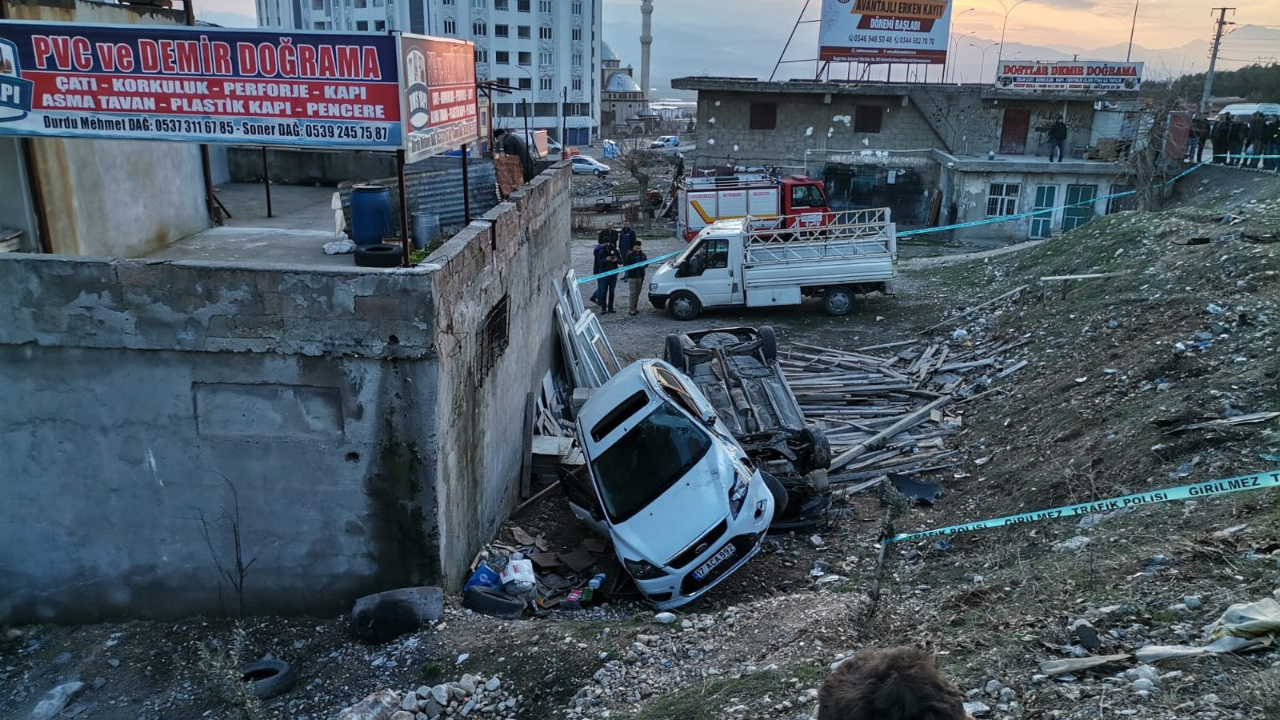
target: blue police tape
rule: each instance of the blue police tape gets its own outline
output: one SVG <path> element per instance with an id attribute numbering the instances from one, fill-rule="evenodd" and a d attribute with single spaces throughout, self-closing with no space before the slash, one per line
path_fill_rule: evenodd
<path id="1" fill-rule="evenodd" d="M 621 273 L 634 268 L 642 267 L 674 257 L 682 253 L 683 249 L 669 253 L 642 262 L 620 267 L 614 270 L 602 273 L 591 275 L 577 280 L 577 284 L 582 284 L 589 281 L 616 274 Z"/>
<path id="2" fill-rule="evenodd" d="M 974 221 L 938 227 L 901 231 L 896 234 L 898 238 L 940 232 L 999 223 L 1037 216 L 1043 217 L 1058 210 L 1085 205 L 1093 205 L 1100 201 L 1137 194 L 1137 190 L 1131 190 L 1069 204 L 1007 216 Z M 1162 184 L 1169 185 L 1204 165 L 1204 163 L 1198 163 Z"/>
<path id="3" fill-rule="evenodd" d="M 955 534 L 994 527 L 1004 527 L 1060 517 L 1075 517 L 1102 512 L 1112 511 L 1131 506 L 1197 498 L 1256 489 L 1275 488 L 1280 487 L 1280 470 L 1267 472 L 1124 496 L 1110 499 L 1003 517 L 916 533 L 899 534 L 891 538 L 887 542 L 901 542 Z"/>
<path id="4" fill-rule="evenodd" d="M 1094 204 L 1100 201 L 1137 194 L 1136 189 L 1066 205 L 1013 215 L 938 227 L 903 231 L 896 233 L 896 237 L 902 237 L 932 233 L 1011 221 L 1034 216 L 1040 216 L 1058 210 L 1083 205 Z M 683 250 L 663 255 L 643 262 L 618 268 L 612 271 L 591 275 L 577 280 L 578 284 L 621 273 L 633 268 L 645 266 L 679 255 Z M 1162 184 L 1170 185 L 1205 164 L 1198 163 Z"/>

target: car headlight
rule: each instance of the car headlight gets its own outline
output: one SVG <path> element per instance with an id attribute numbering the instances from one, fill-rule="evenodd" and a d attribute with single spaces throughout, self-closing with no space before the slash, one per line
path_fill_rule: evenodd
<path id="1" fill-rule="evenodd" d="M 743 506 L 748 493 L 749 485 L 749 480 L 743 478 L 739 472 L 735 471 L 734 481 L 729 491 L 729 504 L 732 517 L 736 519 L 740 512 Z"/>
<path id="2" fill-rule="evenodd" d="M 627 571 L 634 579 L 641 580 L 649 580 L 658 578 L 667 575 L 663 570 L 644 560 L 634 560 L 624 559 L 624 565 Z"/>

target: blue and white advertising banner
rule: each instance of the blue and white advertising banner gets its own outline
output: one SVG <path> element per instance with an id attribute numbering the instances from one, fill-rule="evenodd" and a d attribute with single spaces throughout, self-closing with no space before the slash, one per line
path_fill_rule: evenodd
<path id="1" fill-rule="evenodd" d="M 116 26 L 1 21 L 0 26 L 0 135 L 135 139 L 371 150 L 397 150 L 405 145 L 397 40 L 393 35 L 242 31 L 207 28 Z"/>

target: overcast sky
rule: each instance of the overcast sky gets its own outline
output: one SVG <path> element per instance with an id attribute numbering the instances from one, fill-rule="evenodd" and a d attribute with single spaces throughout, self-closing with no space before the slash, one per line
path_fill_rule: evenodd
<path id="1" fill-rule="evenodd" d="M 700 74 L 769 76 L 805 1 L 801 0 L 654 0 L 654 77 L 656 85 L 671 77 Z M 1017 44 L 1051 49 L 1090 60 L 1090 50 L 1111 48 L 1095 59 L 1123 59 L 1135 6 L 1130 0 L 1025 0 L 1009 13 L 1006 42 L 1011 53 Z M 1213 34 L 1212 0 L 1140 0 L 1134 45 L 1157 50 L 1207 43 Z M 1246 33 L 1225 39 L 1222 54 L 1229 67 L 1260 60 L 1280 61 L 1280 0 L 1237 0 L 1233 19 L 1242 25 L 1270 26 L 1274 32 Z M 969 45 L 969 41 L 998 41 L 1005 14 L 999 3 L 1010 5 L 1019 0 L 956 0 L 952 15 L 952 38 L 973 34 L 959 45 L 961 60 L 977 64 L 979 49 Z M 640 0 L 604 0 L 604 37 L 621 56 L 624 64 L 639 65 Z M 254 0 L 196 0 L 198 16 L 221 25 L 254 25 Z M 1160 56 L 1173 74 L 1205 70 L 1205 50 L 1198 46 L 1172 59 Z M 812 58 L 816 53 L 816 24 L 800 27 L 788 59 Z M 812 0 L 808 16 L 817 19 L 820 0 Z M 992 69 L 995 53 L 990 53 L 987 63 Z M 1028 60 L 1037 54 L 1034 48 L 1025 54 Z"/>

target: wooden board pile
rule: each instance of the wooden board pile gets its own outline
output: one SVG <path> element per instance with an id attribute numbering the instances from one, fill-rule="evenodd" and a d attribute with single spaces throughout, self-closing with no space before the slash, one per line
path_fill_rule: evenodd
<path id="1" fill-rule="evenodd" d="M 975 343 L 964 337 L 945 342 L 926 343 L 909 341 L 843 351 L 797 343 L 779 350 L 778 358 L 794 394 L 808 421 L 824 428 L 833 450 L 830 481 L 834 483 L 870 480 L 888 473 L 922 473 L 950 468 L 960 463 L 959 452 L 945 448 L 944 437 L 956 432 L 962 425 L 962 412 L 952 412 L 961 404 L 1003 391 L 994 384 L 1027 365 L 1028 360 L 1017 358 L 1028 339 Z M 892 354 L 869 354 L 892 350 Z"/>

